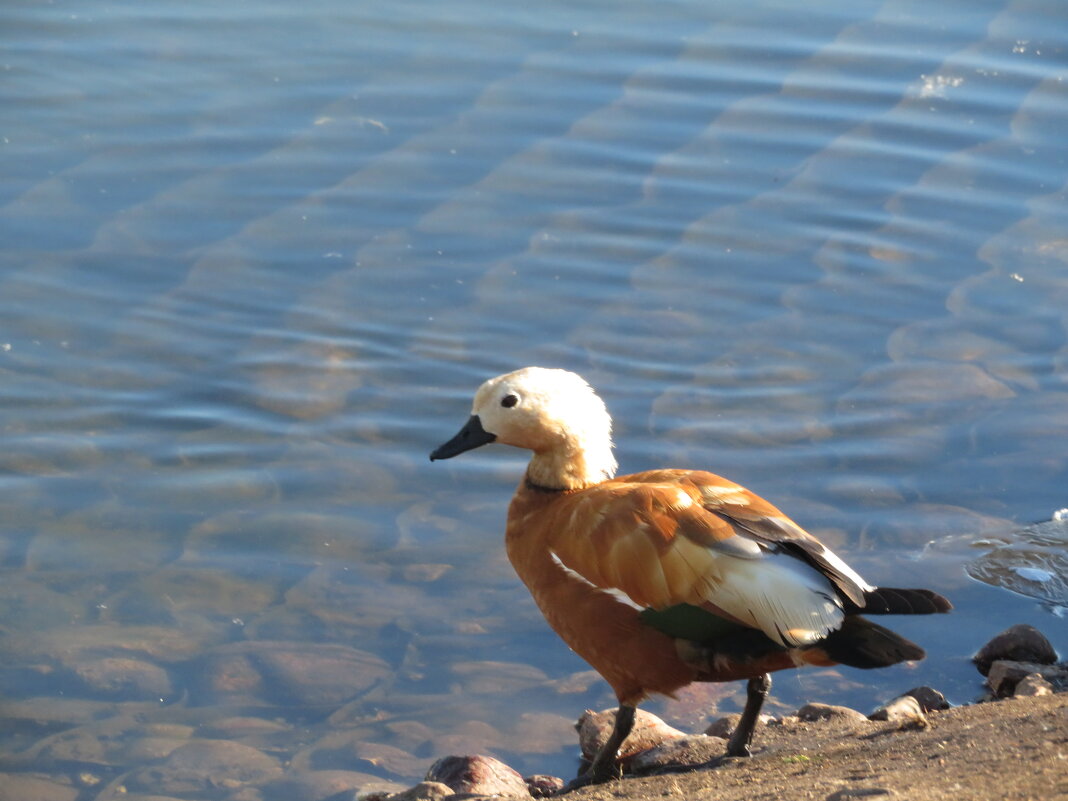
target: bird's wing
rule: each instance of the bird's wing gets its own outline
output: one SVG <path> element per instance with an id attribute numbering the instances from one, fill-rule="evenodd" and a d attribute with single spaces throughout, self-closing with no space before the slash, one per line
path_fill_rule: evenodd
<path id="1" fill-rule="evenodd" d="M 680 471 L 658 471 L 614 480 L 575 494 L 558 508 L 550 548 L 561 565 L 599 588 L 622 593 L 637 606 L 662 609 L 679 604 L 691 604 L 763 631 L 785 646 L 814 642 L 839 626 L 844 614 L 832 580 L 795 540 L 820 545 L 771 505 L 737 485 L 709 474 Z M 793 527 L 782 536 L 772 536 L 780 518 Z"/>

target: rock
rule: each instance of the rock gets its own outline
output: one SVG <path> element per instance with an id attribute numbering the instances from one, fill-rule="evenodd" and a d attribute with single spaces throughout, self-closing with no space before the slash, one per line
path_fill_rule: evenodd
<path id="1" fill-rule="evenodd" d="M 624 760 L 630 756 L 660 744 L 666 740 L 684 737 L 684 733 L 670 726 L 658 717 L 638 708 L 632 730 L 620 749 L 619 760 Z M 614 727 L 616 710 L 611 709 L 600 712 L 585 711 L 577 723 L 582 754 L 585 759 L 592 761 L 607 741 Z"/>
<path id="2" fill-rule="evenodd" d="M 852 723 L 867 723 L 868 718 L 858 711 L 847 707 L 816 703 L 809 703 L 797 710 L 796 717 L 802 721 L 810 722 L 827 720 Z"/>
<path id="3" fill-rule="evenodd" d="M 665 768 L 677 768 L 696 767 L 724 754 L 726 743 L 724 739 L 704 734 L 693 734 L 664 741 L 658 745 L 634 755 L 625 764 L 625 772 L 646 775 Z"/>
<path id="4" fill-rule="evenodd" d="M 871 714 L 868 719 L 875 721 L 886 721 L 900 723 L 907 723 L 920 721 L 925 719 L 924 713 L 919 701 L 911 695 L 903 695 L 894 699 Z"/>
<path id="5" fill-rule="evenodd" d="M 169 698 L 173 691 L 169 676 L 163 668 L 143 660 L 123 657 L 105 657 L 96 659 L 90 659 L 72 666 L 72 673 L 90 693 L 122 700 L 164 700 Z"/>
<path id="6" fill-rule="evenodd" d="M 269 689 L 273 698 L 282 695 L 283 702 L 309 706 L 336 706 L 370 688 L 390 672 L 389 665 L 373 654 L 341 645 L 292 642 L 259 641 L 234 643 L 216 648 L 207 655 L 203 674 L 204 688 L 211 699 L 234 701 L 258 697 Z"/>
<path id="7" fill-rule="evenodd" d="M 1018 682 L 1013 693 L 1013 697 L 1028 697 L 1048 695 L 1053 694 L 1054 690 L 1053 685 L 1039 674 L 1033 673 L 1026 676 Z"/>
<path id="8" fill-rule="evenodd" d="M 381 781 L 376 777 L 356 771 L 336 770 L 314 770 L 310 771 L 290 771 L 282 778 L 274 782 L 267 788 L 269 797 L 283 799 L 300 799 L 300 801 L 320 801 L 347 791 L 354 791 L 365 788 L 370 782 Z"/>
<path id="9" fill-rule="evenodd" d="M 162 764 L 137 770 L 127 777 L 125 784 L 130 791 L 137 792 L 184 795 L 202 794 L 216 796 L 220 787 L 238 788 L 246 784 L 260 784 L 277 779 L 282 775 L 282 769 L 277 760 L 253 748 L 229 741 L 204 739 L 193 741 L 175 750 Z"/>
<path id="10" fill-rule="evenodd" d="M 1017 624 L 999 633 L 984 645 L 975 655 L 972 660 L 981 674 L 987 676 L 993 661 L 1006 660 L 1018 662 L 1028 662 L 1046 665 L 1056 662 L 1057 654 L 1046 637 L 1034 627 L 1027 624 Z"/>
<path id="11" fill-rule="evenodd" d="M 949 709 L 951 705 L 940 691 L 928 686 L 920 686 L 907 691 L 902 695 L 913 697 L 918 702 L 921 709 L 924 713 L 932 711 L 939 711 Z"/>
<path id="12" fill-rule="evenodd" d="M 488 756 L 446 756 L 436 761 L 427 772 L 425 781 L 445 784 L 455 793 L 467 793 L 481 795 L 530 796 L 527 786 L 521 775 L 503 762 Z"/>
<path id="13" fill-rule="evenodd" d="M 554 776 L 542 774 L 538 774 L 530 776 L 524 777 L 528 790 L 533 797 L 538 798 L 550 797 L 558 793 L 566 786 L 566 782 L 562 778 Z"/>
<path id="14" fill-rule="evenodd" d="M 424 781 L 403 791 L 387 796 L 387 801 L 435 801 L 454 794 L 453 788 L 443 783 L 436 781 Z"/>
<path id="15" fill-rule="evenodd" d="M 729 739 L 741 718 L 740 714 L 735 713 L 719 718 L 711 723 L 705 730 L 704 734 L 714 737 L 718 737 L 724 739 Z M 760 714 L 757 723 L 757 728 L 767 725 L 775 720 L 774 716 L 765 714 Z"/>
<path id="16" fill-rule="evenodd" d="M 1057 690 L 1068 689 L 1068 665 L 1044 665 L 1033 663 L 1004 660 L 997 660 L 992 663 L 987 678 L 987 684 L 997 697 L 1004 698 L 1013 696 L 1016 686 L 1025 678 L 1035 673 Z"/>
<path id="17" fill-rule="evenodd" d="M 50 779 L 29 774 L 7 773 L 0 773 L 0 801 L 63 801 L 73 801 L 79 794 L 80 790 L 67 783 L 54 781 Z"/>

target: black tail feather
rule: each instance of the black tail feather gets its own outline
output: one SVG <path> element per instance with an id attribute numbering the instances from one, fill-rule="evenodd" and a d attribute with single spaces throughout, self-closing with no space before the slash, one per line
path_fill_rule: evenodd
<path id="1" fill-rule="evenodd" d="M 910 615 L 944 613 L 953 609 L 952 604 L 944 597 L 930 590 L 916 589 L 884 588 L 880 587 L 864 593 L 864 606 L 859 606 L 848 600 L 844 602 L 846 615 L 851 615 L 861 612 L 874 615 L 893 614 Z"/>
<path id="2" fill-rule="evenodd" d="M 925 652 L 921 647 L 890 630 L 871 622 L 860 616 L 854 615 L 846 618 L 842 626 L 817 644 L 833 661 L 856 668 L 869 669 L 889 666 L 900 662 L 919 660 L 925 658 Z"/>

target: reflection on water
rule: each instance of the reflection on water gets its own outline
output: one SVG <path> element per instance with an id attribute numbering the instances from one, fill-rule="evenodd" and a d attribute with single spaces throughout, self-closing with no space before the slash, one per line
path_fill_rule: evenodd
<path id="1" fill-rule="evenodd" d="M 491 751 L 527 773 L 574 770 L 573 721 L 584 708 L 611 705 L 608 688 L 551 635 L 502 554 L 503 513 L 522 461 L 499 448 L 430 471 L 425 454 L 452 431 L 481 379 L 529 363 L 563 366 L 585 374 L 610 404 L 625 472 L 660 465 L 714 469 L 762 493 L 846 555 L 871 580 L 935 587 L 958 605 L 950 625 L 905 619 L 894 626 L 929 647 L 928 661 L 870 676 L 847 670 L 800 672 L 775 683 L 779 710 L 813 698 L 866 708 L 904 688 L 932 682 L 959 703 L 977 692 L 966 658 L 989 634 L 1013 622 L 1048 623 L 1041 604 L 999 588 L 1038 574 L 1008 571 L 993 587 L 968 579 L 969 541 L 994 540 L 1065 505 L 1068 421 L 1067 21 L 1058 2 L 1000 0 L 920 6 L 900 0 L 799 9 L 778 2 L 637 4 L 342 3 L 118 6 L 63 1 L 11 6 L 5 19 L 0 147 L 0 679 L 0 779 L 26 798 L 104 800 L 152 795 L 191 798 L 310 798 L 416 778 L 437 755 Z M 738 706 L 738 686 L 702 687 L 653 708 L 688 729 Z M 1063 563 L 1063 545 L 1043 543 L 1048 565 Z"/>

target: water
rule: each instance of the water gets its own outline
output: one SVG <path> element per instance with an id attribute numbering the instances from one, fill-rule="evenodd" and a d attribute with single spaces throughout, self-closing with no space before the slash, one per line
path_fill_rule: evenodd
<path id="1" fill-rule="evenodd" d="M 239 797 L 244 781 L 291 798 L 323 798 L 310 777 L 343 770 L 340 788 L 415 779 L 437 755 L 492 751 L 525 773 L 574 771 L 573 719 L 585 708 L 611 706 L 611 693 L 549 632 L 503 556 L 503 516 L 522 456 L 493 447 L 432 468 L 425 456 L 466 418 L 471 392 L 486 377 L 530 363 L 574 368 L 597 385 L 614 415 L 623 471 L 666 465 L 713 469 L 765 495 L 841 552 L 872 581 L 936 587 L 958 605 L 952 619 L 894 621 L 929 649 L 927 662 L 880 672 L 816 671 L 776 679 L 776 710 L 814 699 L 868 708 L 898 691 L 931 682 L 962 703 L 980 692 L 966 657 L 1000 627 L 1028 621 L 1064 639 L 1054 605 L 971 580 L 964 566 L 1014 528 L 1050 517 L 1068 495 L 1068 205 L 1068 17 L 1060 2 L 871 2 L 621 3 L 251 3 L 11 3 L 3 12 L 0 66 L 0 566 L 0 773 L 27 798 Z M 235 785 L 176 777 L 175 758 L 203 740 L 257 749 L 225 754 L 224 765 L 255 763 Z M 649 707 L 686 728 L 738 707 L 738 686 L 704 688 Z"/>

